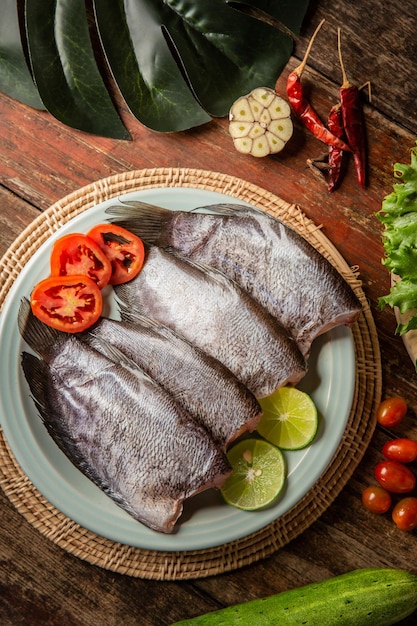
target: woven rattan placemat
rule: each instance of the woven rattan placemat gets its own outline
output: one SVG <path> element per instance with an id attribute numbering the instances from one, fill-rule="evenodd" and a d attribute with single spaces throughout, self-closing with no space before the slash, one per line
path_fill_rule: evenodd
<path id="1" fill-rule="evenodd" d="M 200 170 L 173 168 L 161 168 L 126 172 L 106 178 L 84 187 L 60 200 L 34 220 L 15 241 L 0 261 L 0 311 L 14 281 L 33 254 L 45 240 L 61 226 L 80 213 L 110 198 L 141 189 L 180 187 L 201 189 L 230 195 L 235 199 L 248 202 L 274 215 L 297 230 L 331 261 L 352 286 L 362 303 L 364 311 L 352 329 L 356 354 L 356 380 L 353 404 L 344 435 L 331 461 L 320 478 L 302 499 L 286 513 L 268 526 L 246 537 L 221 546 L 203 550 L 172 552 L 145 550 L 113 542 L 95 534 L 72 521 L 51 505 L 33 485 L 17 463 L 1 431 L 0 436 L 0 484 L 10 500 L 24 517 L 45 536 L 68 552 L 91 563 L 119 573 L 155 580 L 183 580 L 218 574 L 244 566 L 270 555 L 298 536 L 314 522 L 336 498 L 358 465 L 369 443 L 375 428 L 375 409 L 381 398 L 381 367 L 378 341 L 373 319 L 356 272 L 351 269 L 319 228 L 296 205 L 290 205 L 268 191 L 238 178 L 223 174 Z"/>

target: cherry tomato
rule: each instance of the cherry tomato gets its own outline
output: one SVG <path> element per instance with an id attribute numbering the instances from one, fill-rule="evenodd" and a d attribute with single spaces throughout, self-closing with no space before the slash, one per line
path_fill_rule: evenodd
<path id="1" fill-rule="evenodd" d="M 389 428 L 398 425 L 404 418 L 408 410 L 407 404 L 403 398 L 399 397 L 390 397 L 381 402 L 377 410 L 377 420 L 380 425 Z"/>
<path id="2" fill-rule="evenodd" d="M 380 485 L 388 491 L 392 493 L 407 493 L 413 490 L 416 485 L 416 478 L 409 468 L 403 464 L 396 461 L 387 460 L 378 463 L 375 469 L 375 476 Z"/>
<path id="3" fill-rule="evenodd" d="M 378 485 L 376 486 L 367 486 L 362 493 L 362 502 L 365 507 L 370 511 L 374 513 L 381 514 L 385 513 L 389 510 L 391 506 L 392 500 L 390 493 L 385 489 Z"/>
<path id="4" fill-rule="evenodd" d="M 401 530 L 406 531 L 410 531 L 417 527 L 417 497 L 407 497 L 400 500 L 394 507 L 392 514 L 392 518 L 397 527 Z"/>
<path id="5" fill-rule="evenodd" d="M 79 332 L 91 326 L 100 317 L 102 310 L 102 294 L 96 283 L 86 276 L 79 276 L 67 275 L 47 278 L 36 285 L 31 295 L 31 307 L 34 315 L 43 322 L 56 329 L 70 333 Z"/>
<path id="6" fill-rule="evenodd" d="M 62 237 L 56 241 L 53 247 L 50 260 L 52 276 L 78 275 L 83 275 L 87 276 L 96 283 L 100 289 L 104 288 L 108 283 L 111 277 L 112 269 L 109 260 L 95 241 L 83 234 L 74 233 Z"/>
<path id="7" fill-rule="evenodd" d="M 417 441 L 406 438 L 397 438 L 389 441 L 385 443 L 382 449 L 382 453 L 387 459 L 404 463 L 409 463 L 413 461 L 417 458 Z"/>
<path id="8" fill-rule="evenodd" d="M 135 277 L 141 270 L 144 262 L 145 252 L 144 245 L 141 239 L 121 226 L 110 224 L 100 224 L 94 227 L 88 232 L 88 236 L 94 240 L 100 247 L 111 263 L 112 269 L 112 273 L 109 283 L 113 285 L 121 284 L 127 282 Z"/>

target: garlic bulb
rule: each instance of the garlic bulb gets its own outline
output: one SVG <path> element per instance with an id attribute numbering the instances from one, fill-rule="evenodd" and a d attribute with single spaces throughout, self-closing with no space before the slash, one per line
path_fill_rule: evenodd
<path id="1" fill-rule="evenodd" d="M 293 132 L 293 126 L 290 114 L 290 107 L 287 101 L 268 88 L 256 88 L 251 92 L 235 101 L 229 112 L 229 132 L 233 140 L 235 147 L 239 152 L 257 157 L 262 157 L 280 152 L 291 137 Z"/>

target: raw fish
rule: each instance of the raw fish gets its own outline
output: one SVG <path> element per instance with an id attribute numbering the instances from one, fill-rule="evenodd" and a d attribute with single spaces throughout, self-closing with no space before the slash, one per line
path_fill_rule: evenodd
<path id="1" fill-rule="evenodd" d="M 74 465 L 131 516 L 154 530 L 168 533 L 173 531 L 185 499 L 208 488 L 219 487 L 231 471 L 224 453 L 219 450 L 206 431 L 162 388 L 132 363 L 132 368 L 118 365 L 72 335 L 61 333 L 48 327 L 31 315 L 29 304 L 23 300 L 19 316 L 19 328 L 24 339 L 42 358 L 23 352 L 22 366 L 38 411 L 50 435 Z"/>
<path id="2" fill-rule="evenodd" d="M 207 429 L 216 443 L 224 450 L 238 436 L 247 430 L 254 430 L 261 416 L 261 408 L 255 397 L 222 363 L 192 345 L 169 328 L 148 318 L 121 310 L 123 322 L 102 317 L 91 330 L 81 334 L 80 339 L 85 341 L 110 358 L 115 358 L 113 346 L 133 361 L 163 387 L 199 422 Z"/>
<path id="3" fill-rule="evenodd" d="M 165 324 L 190 342 L 221 362 L 258 398 L 268 395 L 281 385 L 298 382 L 306 373 L 306 363 L 295 343 L 269 313 L 257 303 L 233 281 L 217 271 L 183 260 L 161 248 L 151 246 L 148 250 L 144 265 L 138 276 L 130 282 L 115 287 L 116 294 L 127 308 Z"/>
<path id="4" fill-rule="evenodd" d="M 180 256 L 217 269 L 234 280 L 275 317 L 280 321 L 297 343 L 302 353 L 308 355 L 312 342 L 317 336 L 338 325 L 351 325 L 360 314 L 361 304 L 350 286 L 331 263 L 293 229 L 285 225 L 279 220 L 261 210 L 237 204 L 210 205 L 202 208 L 211 213 L 173 211 L 141 202 L 134 201 L 107 209 L 107 213 L 117 222 L 138 235 L 150 244 L 156 245 L 174 252 Z"/>

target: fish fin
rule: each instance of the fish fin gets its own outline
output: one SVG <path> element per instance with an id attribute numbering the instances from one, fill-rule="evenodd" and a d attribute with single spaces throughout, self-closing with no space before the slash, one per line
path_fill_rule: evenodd
<path id="1" fill-rule="evenodd" d="M 39 412 L 43 420 L 47 418 L 46 386 L 46 382 L 49 377 L 48 365 L 42 360 L 32 354 L 22 351 L 21 364 L 26 379 L 29 385 L 31 393 L 37 409 Z"/>
<path id="2" fill-rule="evenodd" d="M 226 216 L 232 216 L 237 213 L 244 211 L 252 210 L 254 208 L 252 206 L 240 204 L 228 203 L 217 203 L 219 204 L 208 205 L 196 207 L 189 212 L 193 213 L 199 211 L 206 211 L 215 214 Z"/>
<path id="3" fill-rule="evenodd" d="M 208 275 L 213 279 L 218 281 L 222 283 L 232 283 L 240 292 L 242 289 L 238 284 L 232 277 L 228 276 L 218 268 L 201 263 L 197 261 L 186 258 L 174 253 L 174 256 L 200 271 L 201 271 Z"/>
<path id="4" fill-rule="evenodd" d="M 48 399 L 48 386 L 52 385 L 50 369 L 45 361 L 35 356 L 24 351 L 22 354 L 21 363 L 24 374 L 30 389 L 35 406 L 44 425 L 51 437 L 64 453 L 68 456 L 66 435 L 60 427 L 60 420 L 56 416 L 55 411 L 52 411 Z"/>
<path id="5" fill-rule="evenodd" d="M 161 327 L 161 323 L 138 312 L 133 310 L 129 307 L 120 302 L 119 303 L 119 310 L 122 321 L 128 323 L 133 324 L 137 324 L 147 328 L 157 328 Z"/>
<path id="6" fill-rule="evenodd" d="M 129 370 L 146 379 L 154 382 L 152 378 L 137 364 L 131 359 L 125 355 L 123 351 L 103 339 L 93 331 L 84 333 L 81 339 L 92 348 L 117 365 Z"/>
<path id="7" fill-rule="evenodd" d="M 159 335 L 164 337 L 179 346 L 185 343 L 192 346 L 197 352 L 203 352 L 197 347 L 186 339 L 185 337 L 181 336 L 171 328 L 159 321 L 143 315 L 120 303 L 119 308 L 121 319 L 122 322 L 133 325 L 139 325 L 147 329 L 154 329 Z M 208 358 L 207 354 L 204 355 Z"/>
<path id="8" fill-rule="evenodd" d="M 135 511 L 129 511 L 129 504 L 120 495 L 115 493 L 83 455 L 70 435 L 62 427 L 61 421 L 54 411 L 52 411 L 48 399 L 48 387 L 51 383 L 51 373 L 46 362 L 31 354 L 22 352 L 22 367 L 31 392 L 33 401 L 45 428 L 55 443 L 77 469 L 81 472 L 119 505 L 133 515 Z"/>
<path id="9" fill-rule="evenodd" d="M 38 319 L 32 312 L 29 300 L 22 297 L 18 313 L 18 326 L 21 335 L 28 345 L 41 356 L 48 352 L 51 346 L 64 339 L 64 334 L 59 331 L 48 326 Z"/>
<path id="10" fill-rule="evenodd" d="M 166 227 L 173 216 L 173 211 L 162 207 L 139 201 L 131 201 L 127 202 L 123 202 L 119 205 L 114 205 L 107 208 L 105 213 L 112 216 L 111 222 L 123 227 L 132 232 L 148 243 L 164 247 L 168 243 L 166 239 Z"/>

